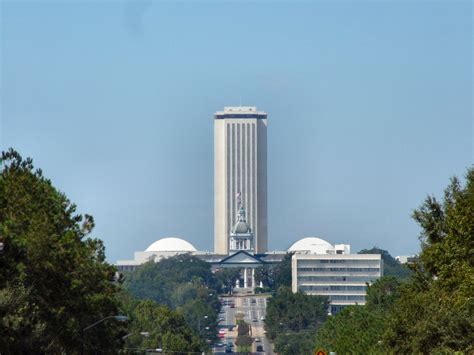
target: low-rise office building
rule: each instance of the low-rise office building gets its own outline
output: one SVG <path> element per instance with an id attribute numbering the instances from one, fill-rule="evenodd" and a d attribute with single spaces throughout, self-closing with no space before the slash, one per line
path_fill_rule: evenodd
<path id="1" fill-rule="evenodd" d="M 383 263 L 380 254 L 355 254 L 345 253 L 351 249 L 347 245 L 343 248 L 331 248 L 329 243 L 319 239 L 318 243 L 312 243 L 319 248 L 303 250 L 292 250 L 296 253 L 292 256 L 292 292 L 302 292 L 306 294 L 327 296 L 330 303 L 329 313 L 335 314 L 348 305 L 365 304 L 367 284 L 371 284 L 383 275 Z"/>

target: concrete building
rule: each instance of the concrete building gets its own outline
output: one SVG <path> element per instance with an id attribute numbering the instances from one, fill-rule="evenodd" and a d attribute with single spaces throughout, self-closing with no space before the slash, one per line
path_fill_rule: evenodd
<path id="1" fill-rule="evenodd" d="M 216 254 L 227 255 L 230 250 L 230 241 L 229 237 L 232 232 L 232 227 L 236 224 L 239 206 L 239 199 L 243 199 L 243 207 L 247 213 L 247 222 L 254 235 L 254 248 L 256 253 L 262 253 L 267 252 L 267 114 L 254 107 L 225 107 L 223 111 L 216 112 L 214 116 L 214 218 L 214 250 Z"/>
<path id="2" fill-rule="evenodd" d="M 327 296 L 330 303 L 329 313 L 334 314 L 338 312 L 346 305 L 365 304 L 366 291 L 367 285 L 372 283 L 383 275 L 383 266 L 380 254 L 350 254 L 350 247 L 346 245 L 339 245 L 333 246 L 329 243 L 319 238 L 305 238 L 292 245 L 288 250 L 293 252 L 292 261 L 292 292 L 302 292 L 306 294 Z"/>

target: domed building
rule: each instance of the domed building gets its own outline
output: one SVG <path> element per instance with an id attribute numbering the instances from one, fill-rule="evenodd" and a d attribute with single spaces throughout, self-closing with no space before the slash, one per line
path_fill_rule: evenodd
<path id="1" fill-rule="evenodd" d="M 185 240 L 177 237 L 167 237 L 158 240 L 149 245 L 145 251 L 135 251 L 133 260 L 119 260 L 116 265 L 119 271 L 131 271 L 140 265 L 151 260 L 157 262 L 163 259 L 177 255 L 184 254 L 190 254 L 194 255 L 199 252 L 192 244 Z"/>
<path id="2" fill-rule="evenodd" d="M 163 238 L 156 241 L 149 246 L 145 251 L 148 252 L 169 252 L 173 253 L 178 252 L 196 252 L 197 250 L 192 244 L 183 239 L 174 237 L 169 237 L 167 238 Z"/>
<path id="3" fill-rule="evenodd" d="M 292 244 L 287 250 L 289 252 L 311 254 L 350 254 L 350 245 L 345 244 L 341 244 L 333 245 L 326 241 L 317 237 L 307 237 L 299 240 Z"/>

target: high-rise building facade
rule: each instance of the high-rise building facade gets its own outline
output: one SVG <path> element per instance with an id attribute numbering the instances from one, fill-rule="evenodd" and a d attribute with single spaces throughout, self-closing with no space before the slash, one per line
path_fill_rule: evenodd
<path id="1" fill-rule="evenodd" d="M 267 252 L 267 114 L 254 107 L 225 107 L 223 111 L 216 112 L 214 116 L 214 154 L 215 224 L 215 241 L 214 246 L 216 254 L 229 254 L 229 237 L 235 224 L 239 217 L 239 208 L 241 203 L 247 214 L 247 222 L 254 236 L 254 246 L 256 254 Z"/>

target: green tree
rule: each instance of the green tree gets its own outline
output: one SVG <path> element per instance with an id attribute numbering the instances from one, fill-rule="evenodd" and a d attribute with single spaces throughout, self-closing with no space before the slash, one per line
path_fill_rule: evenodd
<path id="1" fill-rule="evenodd" d="M 283 355 L 302 355 L 313 354 L 315 349 L 311 340 L 311 335 L 314 334 L 314 331 L 310 330 L 308 331 L 304 331 L 291 333 L 291 332 L 279 334 L 277 338 L 275 339 L 274 344 L 275 349 L 279 349 L 279 353 Z"/>
<path id="2" fill-rule="evenodd" d="M 279 263 L 275 265 L 267 265 L 257 268 L 255 274 L 255 279 L 257 283 L 263 282 L 264 289 L 268 289 L 275 293 L 280 287 L 291 287 L 292 278 L 291 263 L 291 258 L 294 253 L 290 252 L 292 253 L 287 253 Z"/>
<path id="3" fill-rule="evenodd" d="M 232 294 L 233 288 L 235 287 L 236 281 L 240 279 L 241 270 L 238 268 L 222 268 L 215 273 L 216 278 L 218 279 L 222 286 L 223 291 L 229 293 L 227 294 Z"/>
<path id="4" fill-rule="evenodd" d="M 243 320 L 242 319 L 237 322 L 238 328 L 238 335 L 235 343 L 236 343 L 238 350 L 239 353 L 246 353 L 250 352 L 253 341 L 252 337 L 250 335 L 250 329 L 251 331 L 250 325 Z"/>
<path id="5" fill-rule="evenodd" d="M 394 276 L 405 280 L 409 278 L 412 272 L 408 266 L 400 264 L 396 259 L 392 257 L 388 251 L 377 247 L 374 247 L 370 249 L 364 249 L 358 252 L 358 254 L 380 254 L 382 258 L 383 262 L 384 272 L 384 276 Z"/>
<path id="6" fill-rule="evenodd" d="M 118 288 L 114 280 L 115 268 L 105 262 L 104 247 L 100 240 L 87 237 L 95 225 L 92 216 L 77 214 L 75 206 L 42 175 L 42 170 L 35 170 L 31 158 L 24 159 L 15 150 L 2 153 L 2 168 L 0 174 L 0 242 L 5 245 L 0 257 L 0 353 L 78 353 L 84 344 L 85 351 L 93 352 L 108 348 L 110 352 L 116 352 L 122 344 L 120 340 L 123 329 L 112 320 L 100 324 L 81 335 L 82 329 L 98 320 L 118 314 L 118 306 L 115 296 Z"/>
<path id="7" fill-rule="evenodd" d="M 443 201 L 439 202 L 435 197 L 429 196 L 419 209 L 415 210 L 413 216 L 422 228 L 420 237 L 422 249 L 415 272 L 409 283 L 400 286 L 400 297 L 395 304 L 384 339 L 386 346 L 396 352 L 405 353 L 442 353 L 458 351 L 469 353 L 474 352 L 474 300 L 474 288 L 474 167 L 467 170 L 465 186 L 457 178 L 453 178 L 445 191 Z"/>
<path id="8" fill-rule="evenodd" d="M 167 306 L 158 304 L 151 300 L 136 300 L 129 296 L 124 296 L 123 301 L 123 306 L 124 312 L 130 317 L 129 333 L 126 339 L 126 348 L 138 349 L 161 348 L 165 351 L 169 351 L 186 353 L 189 352 L 201 352 L 206 349 L 206 345 L 195 333 L 188 325 L 183 316 L 178 312 L 171 310 Z M 143 336 L 142 333 L 147 333 L 147 336 Z"/>
<path id="9" fill-rule="evenodd" d="M 384 313 L 388 313 L 392 308 L 394 304 L 400 296 L 399 289 L 401 282 L 399 278 L 394 276 L 385 276 L 375 281 L 372 285 L 368 286 L 366 298 L 366 307 L 370 310 L 379 311 Z"/>
<path id="10" fill-rule="evenodd" d="M 334 316 L 328 318 L 323 327 L 317 332 L 315 342 L 314 348 L 322 348 L 328 351 L 333 351 L 339 354 L 359 354 L 382 353 L 381 341 L 384 329 L 384 325 L 385 319 L 382 313 L 378 311 L 371 311 L 363 306 L 347 306 L 340 312 Z"/>
<path id="11" fill-rule="evenodd" d="M 274 268 L 274 289 L 277 290 L 281 287 L 291 287 L 292 280 L 291 261 L 292 257 L 294 253 L 287 253 L 284 257 L 281 262 L 277 264 Z"/>
<path id="12" fill-rule="evenodd" d="M 205 287 L 210 290 L 207 294 L 212 293 L 215 297 L 217 303 L 217 295 L 220 289 L 220 285 L 215 275 L 212 273 L 210 265 L 194 256 L 184 254 L 164 259 L 159 262 L 151 261 L 141 266 L 134 271 L 129 273 L 125 273 L 124 287 L 136 297 L 143 299 L 152 299 L 158 303 L 165 304 L 171 307 L 175 307 L 180 303 L 178 299 L 182 294 L 174 294 L 174 290 L 182 289 L 182 284 L 188 284 Z"/>
<path id="13" fill-rule="evenodd" d="M 209 264 L 193 256 L 184 254 L 162 260 L 156 263 L 152 261 L 143 265 L 133 272 L 125 274 L 124 288 L 133 296 L 140 299 L 148 299 L 166 305 L 182 314 L 189 326 L 204 339 L 214 340 L 217 334 L 218 314 L 221 306 L 218 297 L 218 292 L 222 289 L 220 282 L 212 272 Z"/>
<path id="14" fill-rule="evenodd" d="M 377 280 L 372 285 L 368 286 L 365 306 L 353 306 L 347 307 L 334 316 L 328 318 L 327 322 L 323 326 L 317 333 L 315 341 L 314 348 L 321 348 L 339 353 L 383 353 L 382 337 L 386 328 L 387 319 L 394 304 L 399 297 L 399 288 L 401 283 L 400 279 L 394 276 L 388 276 Z"/>
<path id="15" fill-rule="evenodd" d="M 306 295 L 302 293 L 293 293 L 290 288 L 281 287 L 274 296 L 269 299 L 267 309 L 265 320 L 265 327 L 268 336 L 276 345 L 275 350 L 280 353 L 285 354 L 291 354 L 292 352 L 285 352 L 289 349 L 279 348 L 277 344 L 282 344 L 281 337 L 302 332 L 307 335 L 304 342 L 300 342 L 300 350 L 306 349 L 312 346 L 313 340 L 313 336 L 322 325 L 326 319 L 327 313 L 328 302 L 326 297 Z"/>

